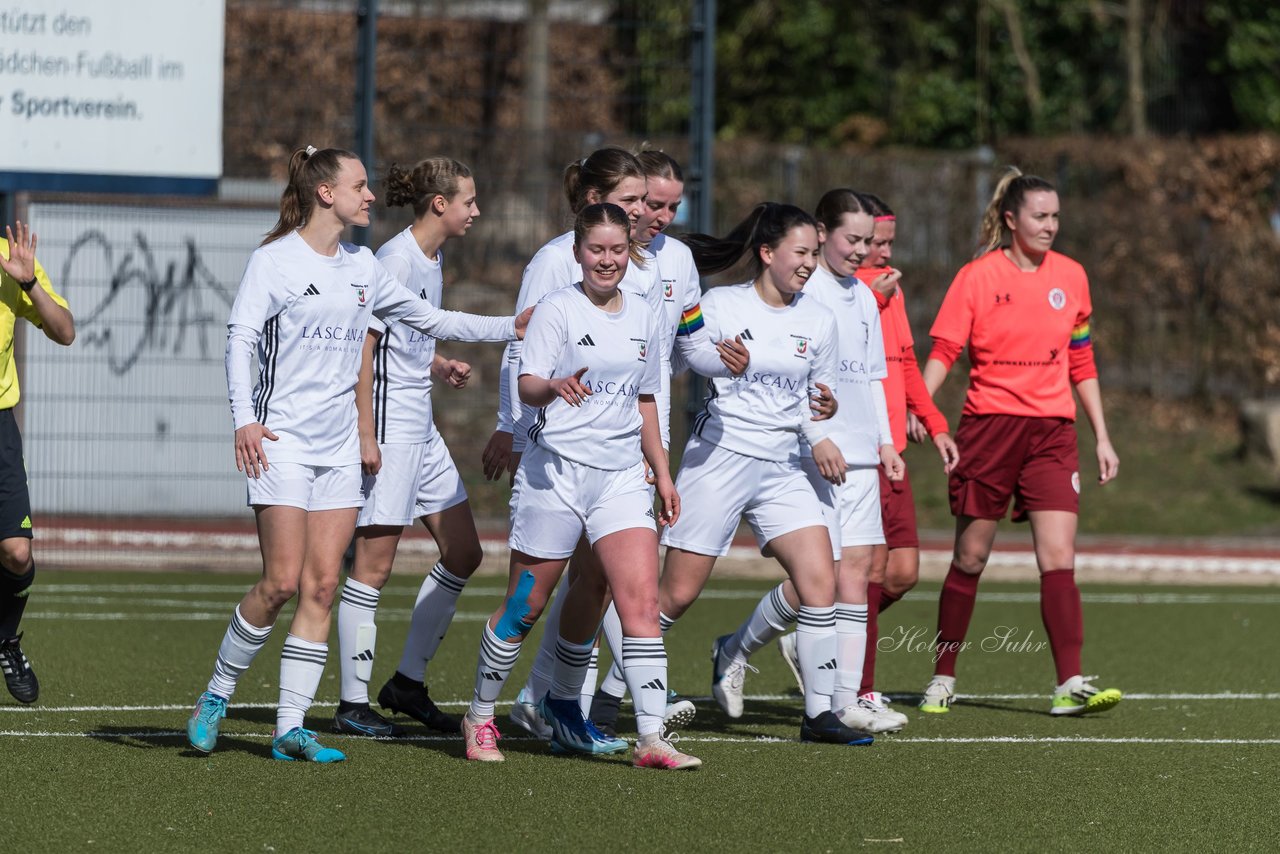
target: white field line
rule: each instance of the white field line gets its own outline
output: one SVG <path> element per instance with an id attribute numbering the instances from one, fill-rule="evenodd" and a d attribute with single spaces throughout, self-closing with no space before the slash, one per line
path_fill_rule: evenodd
<path id="1" fill-rule="evenodd" d="M 1111 737 L 1064 736 L 1058 737 L 1016 736 L 964 737 L 894 737 L 880 738 L 879 744 L 1122 744 L 1171 745 L 1280 745 L 1280 739 L 1178 738 Z M 129 738 L 141 740 L 160 740 L 185 738 L 187 733 L 179 731 L 144 731 L 126 732 L 104 731 L 70 732 L 2 730 L 0 737 L 25 738 L 92 738 L 106 740 Z M 680 736 L 679 743 L 767 744 L 782 745 L 800 743 L 793 739 L 773 737 Z M 391 742 L 459 742 L 460 736 L 415 736 L 381 740 Z M 271 739 L 270 733 L 225 733 L 229 738 Z M 326 734 L 326 740 L 348 741 L 360 737 L 332 734 Z M 509 736 L 503 740 L 536 741 L 531 736 Z"/>
<path id="2" fill-rule="evenodd" d="M 234 584 L 108 583 L 103 584 L 50 582 L 41 584 L 38 590 L 40 598 L 56 597 L 59 602 L 70 602 L 76 594 L 100 597 L 116 594 L 163 594 L 178 596 L 189 594 L 224 595 L 238 600 L 251 585 L 242 581 Z M 1267 605 L 1280 604 L 1280 592 L 1258 592 L 1201 593 L 1175 591 L 1135 592 L 1114 592 L 1082 591 L 1082 601 L 1093 604 L 1139 605 L 1143 604 L 1196 605 L 1230 604 Z M 717 588 L 703 590 L 699 598 L 726 600 L 757 600 L 764 594 L 760 588 Z M 979 594 L 980 601 L 1010 603 L 1039 603 L 1039 592 L 985 591 Z M 464 595 L 483 597 L 500 597 L 506 595 L 506 587 L 490 584 L 474 584 L 464 588 Z M 381 592 L 384 597 L 417 596 L 418 586 L 391 583 Z M 937 592 L 930 586 L 921 589 L 907 601 L 932 600 Z M 141 604 L 160 604 L 163 599 L 131 598 L 126 602 Z M 186 600 L 180 607 L 207 607 Z"/>
<path id="3" fill-rule="evenodd" d="M 169 549 L 258 552 L 257 536 L 251 533 L 201 532 L 64 528 L 41 528 L 39 543 L 44 548 L 89 547 L 162 550 Z M 1085 570 L 1163 571 L 1214 574 L 1253 574 L 1271 576 L 1280 575 L 1280 558 L 1150 554 L 1145 553 L 1103 554 L 1085 552 L 1076 555 L 1076 568 Z M 1025 566 L 1034 559 L 1029 552 L 997 552 L 991 556 L 988 565 L 998 567 Z M 401 541 L 400 552 L 406 554 L 438 554 L 434 543 L 428 539 L 410 538 Z M 732 547 L 727 557 L 736 560 L 754 560 L 759 558 L 759 550 L 749 547 Z M 487 555 L 506 555 L 509 549 L 502 540 L 482 540 L 482 547 Z M 951 557 L 948 550 L 924 549 L 921 558 L 946 561 Z M 100 562 L 102 556 L 95 554 L 91 559 Z"/>
<path id="4" fill-rule="evenodd" d="M 222 608 L 216 611 L 178 612 L 125 612 L 121 611 L 91 612 L 28 611 L 24 613 L 23 620 L 106 621 L 108 622 L 125 620 L 144 622 L 148 621 L 167 622 L 178 621 L 201 622 L 227 622 L 236 600 L 232 599 L 225 603 L 214 603 Z M 384 608 L 378 615 L 378 623 L 393 623 L 408 622 L 411 615 L 408 611 L 399 612 Z M 454 622 L 477 622 L 489 619 L 492 615 L 488 612 L 457 612 L 453 618 Z"/>
<path id="5" fill-rule="evenodd" d="M 140 705 L 60 706 L 0 706 L 0 713 L 33 715 L 43 713 L 132 712 L 162 712 L 191 710 L 193 702 Z M 1241 692 L 1193 693 L 1134 693 L 1125 693 L 1124 701 L 1280 701 L 1280 693 Z M 1028 694 L 957 694 L 958 701 L 1023 700 L 1043 700 L 1046 693 Z M 799 699 L 796 694 L 745 695 L 746 702 L 795 701 Z M 238 703 L 231 704 L 231 709 L 275 709 L 277 704 L 264 702 Z M 469 704 L 469 699 L 435 700 L 437 705 L 444 707 L 463 707 Z M 337 702 L 318 701 L 311 704 L 312 709 L 336 708 Z M 681 697 L 696 703 L 710 703 L 713 699 L 708 696 Z M 916 700 L 918 695 L 890 694 L 889 698 L 900 700 Z M 505 708 L 512 702 L 499 700 L 497 706 Z"/>

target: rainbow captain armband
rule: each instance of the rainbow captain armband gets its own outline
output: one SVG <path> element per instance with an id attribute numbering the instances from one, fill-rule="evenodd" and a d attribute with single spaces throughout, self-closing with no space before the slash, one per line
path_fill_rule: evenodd
<path id="1" fill-rule="evenodd" d="M 704 318 L 699 303 L 691 308 L 683 312 L 677 327 L 676 334 L 679 336 L 687 336 L 704 327 Z"/>
<path id="2" fill-rule="evenodd" d="M 1091 342 L 1090 325 L 1088 320 L 1086 320 L 1074 328 L 1071 334 L 1070 349 L 1078 349 L 1090 346 Z"/>

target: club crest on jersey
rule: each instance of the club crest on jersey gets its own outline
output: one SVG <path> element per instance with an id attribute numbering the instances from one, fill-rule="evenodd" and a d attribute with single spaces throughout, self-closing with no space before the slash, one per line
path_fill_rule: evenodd
<path id="1" fill-rule="evenodd" d="M 809 339 L 805 337 L 796 335 L 791 335 L 795 343 L 795 350 L 797 355 L 803 356 L 807 351 L 809 344 Z"/>
<path id="2" fill-rule="evenodd" d="M 646 361 L 647 353 L 647 340 L 634 339 L 630 339 L 638 345 L 638 361 Z"/>
<path id="3" fill-rule="evenodd" d="M 367 288 L 361 284 L 351 283 L 350 286 L 356 290 L 356 293 L 358 305 L 364 306 L 366 303 Z"/>
<path id="4" fill-rule="evenodd" d="M 1049 303 L 1053 309 L 1060 310 L 1065 307 L 1067 300 L 1065 292 L 1060 288 L 1055 287 L 1049 291 L 1048 296 Z"/>
<path id="5" fill-rule="evenodd" d="M 674 280 L 663 280 L 664 298 L 670 299 L 673 294 L 673 290 Z"/>

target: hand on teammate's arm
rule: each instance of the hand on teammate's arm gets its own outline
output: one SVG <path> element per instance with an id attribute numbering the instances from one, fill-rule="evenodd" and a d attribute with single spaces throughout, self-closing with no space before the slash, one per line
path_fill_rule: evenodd
<path id="1" fill-rule="evenodd" d="M 580 381 L 589 368 L 584 366 L 570 376 L 548 379 L 531 374 L 521 374 L 518 379 L 518 388 L 520 400 L 527 405 L 537 407 L 547 406 L 559 397 L 571 406 L 578 407 L 592 393 L 589 387 Z"/>
<path id="2" fill-rule="evenodd" d="M 933 442 L 941 457 L 944 464 L 944 472 L 950 474 L 955 468 L 959 461 L 959 454 L 958 447 L 949 433 L 940 433 L 933 437 Z"/>
<path id="3" fill-rule="evenodd" d="M 881 463 L 888 479 L 892 482 L 897 482 L 904 479 L 906 471 L 905 463 L 892 444 L 880 445 L 879 454 Z"/>
<path id="4" fill-rule="evenodd" d="M 843 453 L 831 439 L 824 439 L 812 446 L 812 453 L 813 459 L 822 477 L 835 485 L 842 485 L 845 481 L 846 463 Z"/>
<path id="5" fill-rule="evenodd" d="M 810 410 L 815 413 L 811 420 L 818 421 L 828 420 L 836 414 L 838 408 L 838 404 L 828 385 L 815 381 L 814 386 L 819 390 L 819 394 L 810 397 Z"/>
<path id="6" fill-rule="evenodd" d="M 517 340 L 523 340 L 529 323 L 535 310 L 535 306 L 529 306 L 517 315 L 515 320 L 514 327 L 515 333 Z"/>
<path id="7" fill-rule="evenodd" d="M 716 348 L 723 363 L 733 375 L 740 376 L 745 372 L 749 364 L 750 354 L 746 346 L 742 342 L 741 337 L 736 335 L 734 339 L 726 339 L 717 343 Z"/>
<path id="8" fill-rule="evenodd" d="M 235 452 L 237 469 L 256 479 L 261 477 L 262 472 L 269 470 L 267 457 L 262 446 L 262 440 L 278 441 L 278 436 L 259 423 L 253 422 L 235 430 Z"/>

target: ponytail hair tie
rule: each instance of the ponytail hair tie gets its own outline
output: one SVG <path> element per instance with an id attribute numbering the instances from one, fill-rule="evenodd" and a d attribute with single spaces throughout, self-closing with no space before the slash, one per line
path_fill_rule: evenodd
<path id="1" fill-rule="evenodd" d="M 312 156 L 318 151 L 313 145 L 307 145 L 305 150 L 305 154 L 308 158 Z"/>

